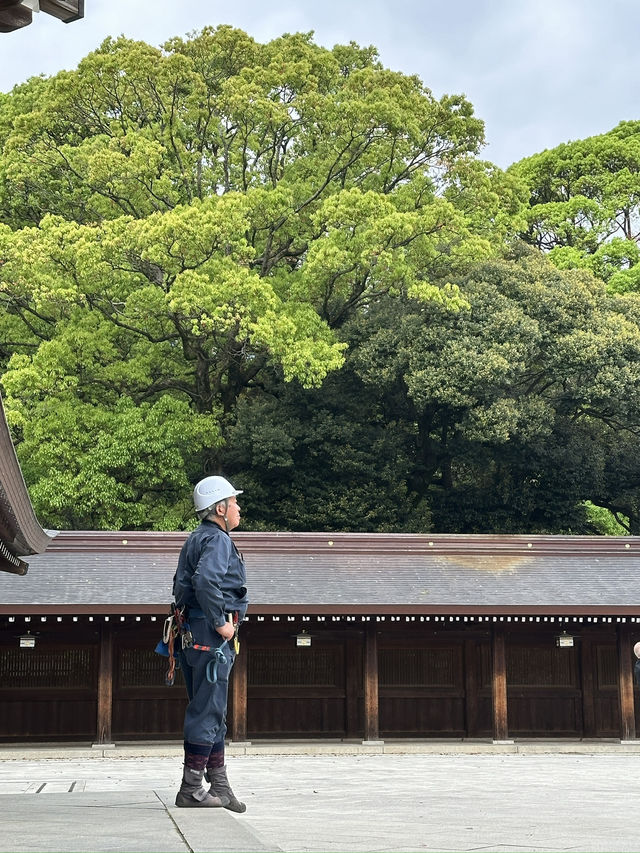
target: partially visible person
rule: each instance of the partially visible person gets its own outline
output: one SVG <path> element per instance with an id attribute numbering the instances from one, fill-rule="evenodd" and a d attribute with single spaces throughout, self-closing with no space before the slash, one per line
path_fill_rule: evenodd
<path id="1" fill-rule="evenodd" d="M 177 807 L 225 807 L 236 812 L 244 812 L 247 806 L 236 798 L 229 784 L 225 763 L 226 718 L 229 676 L 235 659 L 237 632 L 246 612 L 248 603 L 244 562 L 228 534 L 240 524 L 240 507 L 236 497 L 242 493 L 221 476 L 210 476 L 200 481 L 194 489 L 193 500 L 200 524 L 188 537 L 181 551 L 173 583 L 174 604 L 182 611 L 186 632 L 183 649 L 179 639 L 177 656 L 183 672 L 189 699 L 184 722 L 184 766 L 182 783 L 175 802 Z M 203 780 L 210 782 L 209 791 L 203 786 Z"/>
<path id="2" fill-rule="evenodd" d="M 634 666 L 634 680 L 637 686 L 640 686 L 640 642 L 638 642 L 634 645 L 633 649 L 636 659 Z"/>

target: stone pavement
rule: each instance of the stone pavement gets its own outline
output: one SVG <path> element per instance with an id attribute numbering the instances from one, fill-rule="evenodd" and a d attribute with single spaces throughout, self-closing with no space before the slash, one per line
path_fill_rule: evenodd
<path id="1" fill-rule="evenodd" d="M 249 810 L 241 816 L 225 810 L 177 810 L 172 803 L 182 775 L 179 747 L 138 745 L 109 750 L 0 748 L 0 851 L 39 852 L 114 851 L 156 853 L 227 851 L 348 851 L 355 853 L 426 851 L 591 851 L 636 853 L 640 852 L 639 744 L 551 744 L 509 745 L 432 743 L 394 745 L 394 751 L 374 751 L 298 745 L 266 747 L 254 755 L 234 746 L 228 750 L 228 767 L 232 785 Z"/>

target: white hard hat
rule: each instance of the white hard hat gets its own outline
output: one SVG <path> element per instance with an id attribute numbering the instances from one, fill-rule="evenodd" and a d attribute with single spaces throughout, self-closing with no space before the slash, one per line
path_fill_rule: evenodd
<path id="1" fill-rule="evenodd" d="M 640 658 L 640 642 L 638 642 L 634 645 L 633 649 L 634 653 L 637 658 Z"/>
<path id="2" fill-rule="evenodd" d="M 224 478 L 220 476 L 209 476 L 198 482 L 194 489 L 193 495 L 194 507 L 197 514 L 201 514 L 210 509 L 217 503 L 228 498 L 242 494 L 242 490 L 237 490 Z"/>

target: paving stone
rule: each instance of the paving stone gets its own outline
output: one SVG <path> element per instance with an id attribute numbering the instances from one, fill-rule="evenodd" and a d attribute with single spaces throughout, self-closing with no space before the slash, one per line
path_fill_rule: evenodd
<path id="1" fill-rule="evenodd" d="M 298 743 L 295 754 L 282 754 L 283 745 L 255 754 L 229 755 L 227 764 L 232 785 L 249 810 L 240 815 L 222 809 L 192 810 L 174 808 L 174 800 L 182 772 L 179 750 L 167 756 L 165 747 L 140 746 L 139 755 L 128 745 L 125 758 L 119 747 L 99 758 L 57 749 L 55 758 L 40 758 L 41 750 L 14 749 L 11 759 L 0 749 L 0 803 L 3 832 L 0 836 L 0 853 L 53 853 L 57 851 L 103 853 L 114 851 L 145 853 L 272 851 L 323 853 L 412 853 L 416 851 L 570 851 L 597 853 L 637 853 L 640 849 L 640 818 L 637 750 L 614 744 L 592 751 L 587 743 L 569 752 L 532 750 L 504 752 L 502 747 L 471 752 L 416 749 L 382 753 L 303 753 Z"/>

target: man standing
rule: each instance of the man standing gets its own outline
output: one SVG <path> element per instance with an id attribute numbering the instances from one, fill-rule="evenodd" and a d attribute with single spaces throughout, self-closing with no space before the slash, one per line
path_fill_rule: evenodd
<path id="1" fill-rule="evenodd" d="M 235 659 L 237 630 L 245 615 L 248 604 L 244 563 L 228 533 L 240 524 L 240 507 L 236 500 L 240 492 L 221 476 L 210 476 L 200 481 L 193 491 L 194 508 L 202 523 L 190 534 L 182 548 L 173 584 L 175 603 L 182 611 L 190 632 L 178 654 L 189 698 L 184 724 L 184 767 L 182 784 L 176 798 L 177 807 L 223 807 L 243 813 L 247 807 L 235 797 L 228 781 L 224 758 L 224 746 L 229 675 Z M 208 792 L 203 785 L 204 778 L 212 784 Z"/>

